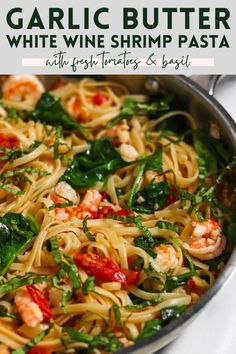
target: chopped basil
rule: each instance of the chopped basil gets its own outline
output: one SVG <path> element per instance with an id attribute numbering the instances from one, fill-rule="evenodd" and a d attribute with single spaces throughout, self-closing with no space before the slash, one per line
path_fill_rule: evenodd
<path id="1" fill-rule="evenodd" d="M 180 233 L 181 231 L 181 227 L 175 225 L 167 221 L 161 220 L 156 222 L 156 226 L 161 229 L 167 229 L 173 231 L 177 233 Z"/>
<path id="2" fill-rule="evenodd" d="M 142 219 L 141 215 L 135 216 L 127 216 L 123 217 L 113 214 L 109 214 L 107 217 L 112 219 L 120 221 L 126 223 L 131 223 L 135 224 L 136 227 L 142 231 L 147 238 L 149 242 L 153 242 L 153 240 L 154 240 L 152 235 L 148 228 L 142 224 Z"/>
<path id="3" fill-rule="evenodd" d="M 64 254 L 63 257 L 65 258 L 66 262 L 63 261 L 58 246 L 57 238 L 55 236 L 50 239 L 50 241 L 51 247 L 54 259 L 60 270 L 59 271 L 57 275 L 53 277 L 52 282 L 52 284 L 56 287 L 57 287 L 59 282 L 60 282 L 61 278 L 64 274 L 67 274 L 70 280 L 71 280 L 72 286 L 74 290 L 79 289 L 81 285 L 80 275 L 78 270 L 75 264 L 71 258 L 67 255 Z"/>
<path id="4" fill-rule="evenodd" d="M 161 296 L 157 296 L 150 300 L 141 301 L 137 303 L 135 303 L 131 305 L 127 305 L 126 304 L 125 309 L 130 310 L 137 310 L 145 308 L 149 306 L 151 306 L 161 301 Z"/>
<path id="5" fill-rule="evenodd" d="M 67 201 L 69 202 L 59 203 L 55 203 L 47 209 L 49 210 L 50 211 L 56 208 L 66 208 L 74 205 L 75 204 L 71 201 Z"/>
<path id="6" fill-rule="evenodd" d="M 49 282 L 49 280 L 48 276 L 40 276 L 35 273 L 29 272 L 22 276 L 16 276 L 8 281 L 2 282 L 1 281 L 0 288 L 0 295 L 7 293 L 8 293 L 25 285 L 31 285 L 39 283 Z"/>
<path id="7" fill-rule="evenodd" d="M 95 286 L 94 281 L 95 277 L 93 276 L 88 276 L 88 277 L 84 283 L 83 283 L 82 287 L 82 291 L 84 295 L 88 295 L 90 291 L 95 291 Z"/>
<path id="8" fill-rule="evenodd" d="M 41 142 L 37 141 L 33 142 L 28 148 L 24 149 L 21 148 L 17 149 L 9 149 L 4 147 L 0 147 L 0 151 L 2 151 L 5 153 L 1 155 L 0 156 L 0 160 L 7 160 L 12 161 L 23 156 L 28 154 L 35 150 L 35 149 L 41 145 Z"/>
<path id="9" fill-rule="evenodd" d="M 83 231 L 87 237 L 90 241 L 95 241 L 96 239 L 94 235 L 90 232 L 88 228 L 87 223 L 88 216 L 86 216 L 83 221 L 82 225 L 83 227 Z"/>
<path id="10" fill-rule="evenodd" d="M 18 322 L 20 321 L 19 317 L 18 317 L 15 315 L 7 313 L 8 312 L 1 311 L 1 308 L 0 310 L 0 317 L 5 318 L 10 318 L 17 321 Z"/>
<path id="11" fill-rule="evenodd" d="M 120 307 L 115 303 L 114 302 L 109 311 L 110 313 L 110 317 L 112 313 L 113 315 L 114 313 L 114 316 L 118 326 L 121 328 L 122 327 L 121 316 Z"/>

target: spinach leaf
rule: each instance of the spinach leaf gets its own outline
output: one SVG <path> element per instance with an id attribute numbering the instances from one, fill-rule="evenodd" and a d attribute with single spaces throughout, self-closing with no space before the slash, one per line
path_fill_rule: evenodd
<path id="1" fill-rule="evenodd" d="M 132 208 L 134 211 L 142 213 L 151 214 L 156 211 L 161 209 L 166 205 L 170 192 L 170 187 L 168 182 L 166 181 L 162 181 L 158 183 L 152 183 L 148 184 L 136 194 L 136 199 Z"/>
<path id="2" fill-rule="evenodd" d="M 0 274 L 2 275 L 6 273 L 11 264 L 14 260 L 30 243 L 37 232 L 31 220 L 25 219 L 23 215 L 15 213 L 8 213 L 1 217 L 0 218 Z"/>
<path id="3" fill-rule="evenodd" d="M 80 153 L 75 156 L 72 162 L 68 168 L 62 176 L 61 175 L 60 181 L 65 181 L 69 184 L 74 188 L 85 188 L 93 186 L 99 181 L 104 181 L 107 176 L 113 172 L 117 170 L 134 162 L 129 163 L 123 160 L 118 152 L 117 152 L 108 139 L 99 139 L 91 142 L 90 146 L 86 152 Z"/>
<path id="4" fill-rule="evenodd" d="M 137 336 L 136 341 L 139 340 L 149 337 L 153 335 L 157 332 L 162 328 L 162 320 L 160 319 L 155 319 L 147 321 L 144 327 L 144 328 L 141 333 Z"/>
<path id="5" fill-rule="evenodd" d="M 171 307 L 167 308 L 161 310 L 161 318 L 159 319 L 154 319 L 146 322 L 146 323 L 143 330 L 138 336 L 135 341 L 149 337 L 153 335 L 157 332 L 166 324 L 171 320 L 172 320 L 178 317 L 185 311 L 186 307 L 187 306 L 183 305 L 178 307 L 176 306 Z"/>
<path id="6" fill-rule="evenodd" d="M 194 131 L 194 146 L 198 155 L 198 160 L 200 171 L 200 177 L 201 173 L 206 176 L 212 176 L 217 175 L 218 171 L 223 168 L 229 163 L 230 159 L 230 155 L 224 144 L 221 140 L 214 138 L 204 131 L 205 130 L 198 130 Z"/>
<path id="7" fill-rule="evenodd" d="M 166 323 L 173 319 L 178 317 L 186 310 L 186 306 L 184 305 L 180 306 L 174 306 L 162 309 L 161 312 L 161 314 L 162 320 Z"/>
<path id="8" fill-rule="evenodd" d="M 145 160 L 146 161 L 145 168 L 144 170 L 147 171 L 149 170 L 158 172 L 162 172 L 162 149 L 157 149 L 154 153 L 154 154 L 148 156 Z"/>
<path id="9" fill-rule="evenodd" d="M 61 126 L 64 130 L 71 131 L 79 131 L 82 136 L 87 139 L 89 138 L 88 131 L 83 127 L 69 115 L 62 105 L 60 98 L 57 97 L 47 92 L 43 93 L 40 99 L 37 103 L 35 110 L 30 112 L 26 113 L 27 118 L 37 121 L 40 121 L 47 124 L 54 126 Z"/>
<path id="10" fill-rule="evenodd" d="M 180 286 L 185 284 L 187 280 L 196 275 L 196 271 L 191 271 L 180 275 L 174 276 L 168 276 L 165 283 L 165 289 L 167 292 L 171 292 L 174 289 Z"/>
<path id="11" fill-rule="evenodd" d="M 62 333 L 66 333 L 69 337 L 68 340 L 74 342 L 81 342 L 86 343 L 88 344 L 88 348 L 89 350 L 93 350 L 95 348 L 102 350 L 106 352 L 115 352 L 123 348 L 123 344 L 117 339 L 113 333 L 108 333 L 96 335 L 94 336 L 87 333 L 83 331 L 79 331 L 74 328 L 70 327 L 65 327 L 62 329 Z"/>

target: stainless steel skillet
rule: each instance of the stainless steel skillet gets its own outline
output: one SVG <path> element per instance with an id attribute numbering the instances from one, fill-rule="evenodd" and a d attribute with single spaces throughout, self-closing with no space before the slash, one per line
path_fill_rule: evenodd
<path id="1" fill-rule="evenodd" d="M 199 82 L 203 83 L 207 90 L 205 90 L 199 84 L 192 80 L 183 76 L 163 76 L 127 75 L 111 75 L 103 77 L 123 84 L 133 93 L 139 94 L 143 91 L 146 79 L 154 78 L 167 90 L 174 93 L 180 109 L 190 112 L 194 118 L 198 126 L 207 129 L 210 121 L 216 122 L 220 128 L 220 132 L 223 139 L 227 142 L 228 148 L 232 153 L 236 155 L 236 124 L 230 116 L 220 104 L 213 97 L 208 94 L 208 89 L 213 89 L 216 82 L 214 77 L 212 82 L 208 76 L 201 77 Z M 137 354 L 151 354 L 162 348 L 180 335 L 184 329 L 198 314 L 213 297 L 229 280 L 234 273 L 236 268 L 236 250 L 235 248 L 223 271 L 212 288 L 207 293 L 202 296 L 200 300 L 186 311 L 182 316 L 168 324 L 153 336 L 139 342 L 133 346 L 119 352 L 119 354 L 126 354 L 130 353 Z M 44 76 L 42 79 L 49 88 L 52 83 L 57 78 L 50 76 Z M 68 80 L 72 79 L 68 76 Z"/>
<path id="2" fill-rule="evenodd" d="M 236 153 L 236 124 L 230 116 L 224 109 L 208 92 L 195 82 L 183 76 L 164 76 L 156 77 L 159 83 L 169 91 L 174 93 L 181 108 L 187 110 L 195 119 L 199 127 L 208 128 L 210 120 L 219 124 L 221 134 L 228 145 L 229 150 L 234 154 Z M 211 299 L 229 280 L 234 273 L 236 268 L 236 250 L 235 248 L 223 271 L 212 288 L 195 304 L 183 315 L 166 326 L 157 333 L 151 337 L 146 339 L 127 349 L 122 350 L 120 353 L 146 354 L 153 353 L 162 348 L 176 338 L 204 307 Z M 125 84 L 132 93 L 140 93 L 143 89 L 145 80 L 151 76 L 110 76 L 108 78 Z M 212 89 L 216 80 L 213 77 L 213 81 L 209 80 L 209 77 L 201 77 L 201 81 L 207 89 Z"/>

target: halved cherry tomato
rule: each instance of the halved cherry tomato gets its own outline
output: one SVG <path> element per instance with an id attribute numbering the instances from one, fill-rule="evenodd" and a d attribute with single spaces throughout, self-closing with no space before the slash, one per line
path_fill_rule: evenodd
<path id="1" fill-rule="evenodd" d="M 32 348 L 26 353 L 29 354 L 52 354 L 52 351 L 51 350 L 47 348 L 39 347 L 38 348 L 37 346 Z"/>
<path id="2" fill-rule="evenodd" d="M 11 135 L 0 134 L 0 147 L 5 147 L 3 148 L 11 149 L 15 148 L 19 146 L 19 142 L 17 138 L 15 136 Z"/>
<path id="3" fill-rule="evenodd" d="M 93 97 L 93 103 L 96 105 L 101 105 L 107 101 L 108 99 L 107 95 L 102 92 L 97 92 Z"/>
<path id="4" fill-rule="evenodd" d="M 118 266 L 114 261 L 109 258 L 100 256 L 95 254 L 86 254 L 76 253 L 74 257 L 74 261 L 76 265 L 86 271 L 88 275 L 94 276 L 106 281 L 112 281 L 121 283 L 127 285 L 134 285 L 138 282 L 139 276 L 139 272 L 123 269 Z"/>
<path id="5" fill-rule="evenodd" d="M 48 301 L 41 290 L 37 289 L 34 285 L 26 285 L 26 287 L 33 301 L 38 304 L 39 307 L 43 314 L 43 317 L 45 322 L 49 322 L 52 317 L 52 311 L 51 309 Z"/>
<path id="6" fill-rule="evenodd" d="M 111 207 L 107 206 L 104 206 L 104 207 L 97 209 L 99 210 L 95 212 L 88 210 L 87 210 L 89 213 L 90 214 L 89 219 L 98 219 L 107 218 L 107 216 L 111 214 L 112 215 L 116 215 L 122 217 L 129 216 L 133 216 L 134 214 L 134 212 L 125 209 L 117 210 L 119 211 L 114 211 Z"/>

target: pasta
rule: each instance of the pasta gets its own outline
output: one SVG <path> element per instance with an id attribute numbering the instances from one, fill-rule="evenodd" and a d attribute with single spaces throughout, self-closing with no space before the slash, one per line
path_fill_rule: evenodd
<path id="1" fill-rule="evenodd" d="M 173 109 L 170 97 L 162 94 L 151 101 L 146 95 L 130 95 L 124 86 L 114 82 L 103 82 L 86 79 L 67 83 L 57 82 L 49 93 L 45 91 L 43 85 L 35 76 L 10 76 L 3 85 L 0 112 L 0 275 L 0 353 L 47 353 L 75 353 L 85 350 L 96 353 L 113 352 L 155 333 L 171 320 L 179 316 L 205 292 L 212 286 L 225 261 L 224 256 L 230 249 L 222 230 L 223 221 L 229 218 L 210 197 L 215 190 L 215 176 L 219 168 L 217 158 L 210 154 L 201 135 L 197 135 L 197 129 L 194 119 L 188 112 Z M 171 122 L 180 118 L 186 121 L 188 128 L 181 134 L 171 130 Z M 212 137 L 212 144 L 217 140 Z"/>

